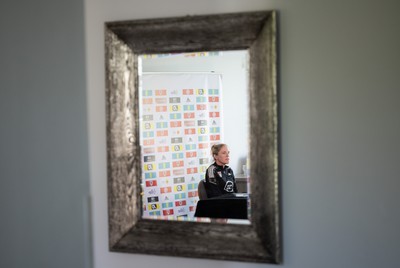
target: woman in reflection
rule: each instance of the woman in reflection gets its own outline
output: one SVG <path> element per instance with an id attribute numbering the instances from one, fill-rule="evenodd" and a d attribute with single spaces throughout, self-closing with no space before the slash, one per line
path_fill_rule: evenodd
<path id="1" fill-rule="evenodd" d="M 214 144 L 211 149 L 211 153 L 214 160 L 214 163 L 207 168 L 205 176 L 205 187 L 208 199 L 209 198 L 215 197 L 227 194 L 237 193 L 237 188 L 233 171 L 227 164 L 229 164 L 229 153 L 230 153 L 226 144 Z"/>

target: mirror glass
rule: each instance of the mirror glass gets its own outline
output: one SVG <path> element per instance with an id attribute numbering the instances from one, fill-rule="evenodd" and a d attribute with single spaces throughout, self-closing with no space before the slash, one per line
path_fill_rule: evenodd
<path id="1" fill-rule="evenodd" d="M 163 54 L 143 54 L 139 56 L 139 125 L 142 162 L 142 217 L 149 219 L 249 224 L 247 206 L 249 200 L 248 159 L 248 132 L 249 126 L 248 103 L 248 50 L 234 50 L 232 51 L 221 51 Z M 220 143 L 227 144 L 230 152 L 228 165 L 234 174 L 237 194 L 223 196 L 224 200 L 203 201 L 199 203 L 198 183 L 205 178 L 206 170 L 214 161 L 211 155 L 211 145 Z M 222 206 L 223 213 L 203 214 L 196 210 L 197 206 L 207 212 L 216 207 L 215 202 Z"/>

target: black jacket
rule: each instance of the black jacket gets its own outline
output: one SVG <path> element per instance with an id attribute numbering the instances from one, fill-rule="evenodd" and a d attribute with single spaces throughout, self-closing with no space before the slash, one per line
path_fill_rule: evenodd
<path id="1" fill-rule="evenodd" d="M 216 197 L 222 195 L 232 193 L 237 193 L 237 188 L 235 179 L 234 174 L 232 170 L 229 166 L 225 165 L 224 167 L 217 165 L 215 162 L 207 168 L 205 176 L 205 187 L 207 194 L 208 198 Z"/>

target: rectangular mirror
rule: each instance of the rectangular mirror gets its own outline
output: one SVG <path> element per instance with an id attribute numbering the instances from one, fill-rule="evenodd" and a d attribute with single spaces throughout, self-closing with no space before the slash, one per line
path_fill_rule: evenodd
<path id="1" fill-rule="evenodd" d="M 127 21 L 109 22 L 105 24 L 107 129 L 109 243 L 110 251 L 203 258 L 271 263 L 281 263 L 280 215 L 279 208 L 278 106 L 277 93 L 277 45 L 276 12 L 272 11 L 255 12 Z M 250 166 L 250 206 L 251 216 L 247 225 L 210 223 L 187 221 L 175 221 L 153 220 L 143 217 L 143 197 L 142 184 L 143 178 L 142 152 L 140 142 L 140 112 L 139 97 L 142 93 L 139 89 L 139 56 L 146 54 L 165 54 L 222 51 L 247 50 L 249 54 L 248 93 L 249 129 L 248 154 Z"/>
<path id="2" fill-rule="evenodd" d="M 248 154 L 248 54 L 247 50 L 224 51 L 160 54 L 148 54 L 139 56 L 139 114 L 140 141 L 142 162 L 143 218 L 170 220 L 211 222 L 210 217 L 225 217 L 229 219 L 214 222 L 249 224 L 247 207 L 249 203 L 247 167 L 249 163 Z M 212 198 L 207 196 L 205 177 L 206 170 L 214 163 L 211 153 L 211 145 L 227 143 L 230 153 L 225 169 L 230 168 L 235 186 L 230 193 L 221 187 L 222 195 Z M 202 199 L 211 199 L 199 201 L 199 183 L 205 184 L 205 195 Z"/>

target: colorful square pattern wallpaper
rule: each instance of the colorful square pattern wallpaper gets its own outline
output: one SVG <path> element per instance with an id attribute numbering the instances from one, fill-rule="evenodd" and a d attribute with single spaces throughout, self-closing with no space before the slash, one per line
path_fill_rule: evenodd
<path id="1" fill-rule="evenodd" d="M 222 123 L 222 94 L 221 75 L 209 73 L 151 73 L 141 75 L 140 106 L 140 137 L 142 161 L 143 218 L 178 220 L 202 221 L 194 217 L 198 196 L 197 189 L 199 180 L 204 179 L 205 170 L 212 163 L 210 149 L 212 144 L 221 142 L 223 138 Z"/>

